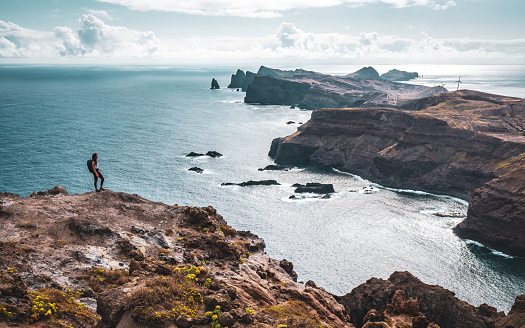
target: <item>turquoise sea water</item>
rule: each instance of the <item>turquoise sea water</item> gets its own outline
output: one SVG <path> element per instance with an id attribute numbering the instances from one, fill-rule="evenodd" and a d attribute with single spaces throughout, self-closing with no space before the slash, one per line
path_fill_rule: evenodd
<path id="1" fill-rule="evenodd" d="M 509 257 L 455 236 L 450 229 L 462 218 L 435 216 L 443 212 L 466 213 L 467 203 L 456 199 L 413 192 L 402 192 L 375 186 L 375 193 L 368 194 L 361 192 L 370 182 L 351 175 L 331 170 L 300 168 L 287 172 L 261 172 L 257 169 L 272 163 L 267 154 L 272 139 L 295 132 L 299 122 L 307 122 L 311 112 L 280 106 L 250 105 L 243 103 L 244 93 L 224 88 L 237 68 L 211 68 L 118 66 L 114 67 L 2 65 L 0 69 L 0 190 L 27 196 L 33 191 L 46 190 L 58 184 L 72 193 L 83 193 L 94 189 L 85 163 L 93 152 L 99 152 L 101 169 L 106 179 L 105 187 L 112 190 L 138 194 L 152 200 L 173 204 L 215 207 L 234 228 L 253 231 L 266 240 L 268 254 L 275 258 L 291 260 L 301 281 L 312 280 L 332 293 L 343 295 L 372 276 L 386 278 L 395 270 L 408 270 L 428 284 L 438 284 L 455 292 L 458 297 L 475 305 L 485 302 L 507 312 L 517 295 L 525 293 L 525 259 Z M 442 81 L 449 87 L 462 74 L 461 87 L 525 98 L 525 66 L 412 66 L 396 68 L 417 71 L 424 76 L 413 82 L 431 86 Z M 293 192 L 292 184 L 308 182 L 333 183 L 336 191 L 331 199 L 289 200 Z M 223 187 L 221 183 L 275 178 L 281 186 Z M 302 68 L 333 74 L 346 74 L 361 68 L 357 66 L 320 66 Z M 192 151 L 204 153 L 212 149 L 223 154 L 222 158 L 189 158 L 184 155 Z M 216 78 L 223 89 L 209 90 L 211 78 Z M 202 175 L 187 170 L 195 165 L 205 170 Z M 381 74 L 393 67 L 375 66 Z"/>

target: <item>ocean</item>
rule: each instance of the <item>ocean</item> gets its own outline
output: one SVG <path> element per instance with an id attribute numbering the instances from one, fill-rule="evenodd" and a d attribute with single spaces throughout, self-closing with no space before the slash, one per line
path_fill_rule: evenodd
<path id="1" fill-rule="evenodd" d="M 451 230 L 462 218 L 435 215 L 442 213 L 467 213 L 467 202 L 458 199 L 414 191 L 388 189 L 344 172 L 303 167 L 284 172 L 257 170 L 273 163 L 267 155 L 272 139 L 294 133 L 299 125 L 309 119 L 311 112 L 282 106 L 249 105 L 243 102 L 244 93 L 225 88 L 238 67 L 98 66 L 0 65 L 0 191 L 27 196 L 33 191 L 47 190 L 59 184 L 70 193 L 84 193 L 95 189 L 85 162 L 97 151 L 106 189 L 140 195 L 151 200 L 172 204 L 215 207 L 230 225 L 239 230 L 249 230 L 266 240 L 266 252 L 274 258 L 292 261 L 300 282 L 311 280 L 334 294 L 343 295 L 371 277 L 387 278 L 394 271 L 409 271 L 426 283 L 440 285 L 455 292 L 457 297 L 474 305 L 486 303 L 508 312 L 516 296 L 525 293 L 525 259 L 508 256 L 455 236 Z M 412 66 L 374 66 L 381 74 L 392 68 L 418 72 L 422 77 L 410 82 L 431 86 L 443 83 L 450 90 L 455 90 L 458 77 L 463 81 L 459 87 L 525 98 L 525 66 Z M 293 192 L 292 184 L 308 182 L 333 183 L 336 193 L 329 199 L 289 199 Z M 314 66 L 301 68 L 331 74 L 343 75 L 358 70 L 360 66 Z M 223 182 L 276 179 L 279 186 L 220 186 Z M 185 157 L 191 152 L 219 151 L 224 157 Z M 210 90 L 211 78 L 217 79 L 222 89 Z M 364 193 L 363 187 L 373 185 L 374 193 Z M 192 167 L 203 168 L 202 174 L 187 170 Z M 239 68 L 256 71 L 258 66 Z"/>

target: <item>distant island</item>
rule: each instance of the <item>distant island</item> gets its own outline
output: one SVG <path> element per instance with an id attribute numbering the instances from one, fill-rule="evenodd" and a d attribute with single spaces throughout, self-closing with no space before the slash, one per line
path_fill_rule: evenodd
<path id="1" fill-rule="evenodd" d="M 234 230 L 214 208 L 170 205 L 150 201 L 138 196 L 110 190 L 71 195 L 62 186 L 23 197 L 8 193 L 0 193 L 0 289 L 0 327 L 78 327 L 90 328 L 113 327 L 139 328 L 198 327 L 336 327 L 481 328 L 518 328 L 525 322 L 525 295 L 518 296 L 508 316 L 486 304 L 475 307 L 456 298 L 452 292 L 438 286 L 426 284 L 407 272 L 395 272 L 387 279 L 372 278 L 343 296 L 332 295 L 312 281 L 299 282 L 292 263 L 284 259 L 279 261 L 271 258 L 264 252 L 265 242 L 251 232 Z"/>
<path id="2" fill-rule="evenodd" d="M 356 72 L 343 76 L 335 76 L 299 69 L 289 71 L 269 68 L 262 65 L 256 74 L 249 72 L 245 75 L 242 70 L 238 70 L 231 78 L 230 88 L 241 88 L 246 92 L 245 103 L 251 103 L 296 106 L 304 109 L 358 107 L 399 107 L 408 101 L 426 97 L 438 92 L 446 92 L 447 90 L 441 87 L 437 89 L 423 86 L 393 82 L 399 80 L 405 81 L 417 77 L 419 73 L 414 73 L 392 70 L 380 76 L 378 72 L 371 67 L 366 67 Z"/>

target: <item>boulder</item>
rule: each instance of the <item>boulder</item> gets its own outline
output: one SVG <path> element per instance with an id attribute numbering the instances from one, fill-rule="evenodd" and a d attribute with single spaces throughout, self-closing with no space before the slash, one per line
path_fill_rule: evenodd
<path id="1" fill-rule="evenodd" d="M 233 325 L 236 321 L 232 314 L 228 312 L 225 312 L 221 313 L 218 319 L 218 323 L 223 327 L 228 327 Z"/>
<path id="2" fill-rule="evenodd" d="M 228 186 L 235 185 L 243 187 L 250 186 L 256 186 L 263 185 L 261 186 L 277 185 L 281 185 L 275 180 L 261 180 L 257 181 L 251 180 L 250 181 L 238 183 L 223 183 L 220 185 L 224 186 Z"/>
<path id="3" fill-rule="evenodd" d="M 189 328 L 193 326 L 192 320 L 193 319 L 183 314 L 182 314 L 177 317 L 175 322 L 177 326 L 177 327 L 184 328 Z"/>
<path id="4" fill-rule="evenodd" d="M 58 195 L 62 194 L 67 195 L 68 193 L 65 188 L 64 188 L 60 186 L 56 186 L 46 191 L 40 191 L 35 194 L 36 193 L 32 193 L 32 196 L 41 196 L 54 195 Z"/>
<path id="5" fill-rule="evenodd" d="M 209 151 L 205 154 L 208 156 L 214 158 L 218 157 L 222 157 L 223 155 L 220 153 L 216 151 Z"/>
<path id="6" fill-rule="evenodd" d="M 297 187 L 295 191 L 295 193 L 308 193 L 325 194 L 334 193 L 335 191 L 332 184 L 312 183 L 308 183 L 305 185 L 296 184 L 293 186 Z"/>
<path id="7" fill-rule="evenodd" d="M 353 289 L 351 293 L 341 297 L 335 298 L 344 305 L 351 318 L 351 322 L 357 327 L 362 327 L 366 315 L 370 310 L 374 309 L 380 312 L 387 310 L 389 303 L 391 308 L 390 313 L 395 314 L 410 312 L 413 316 L 416 312 L 415 308 L 408 299 L 412 298 L 418 302 L 418 310 L 431 321 L 437 324 L 442 328 L 489 328 L 486 322 L 504 317 L 504 313 L 494 311 L 491 318 L 480 315 L 477 308 L 455 297 L 454 293 L 439 286 L 425 284 L 408 272 L 394 272 L 387 280 L 372 278 L 365 283 Z"/>
<path id="8" fill-rule="evenodd" d="M 201 153 L 191 152 L 185 156 L 188 157 L 196 157 L 207 156 L 215 158 L 217 157 L 221 157 L 224 156 L 220 153 L 216 151 L 209 151 L 205 154 Z"/>
<path id="9" fill-rule="evenodd" d="M 298 275 L 297 274 L 293 269 L 293 265 L 292 262 L 288 261 L 285 259 L 284 259 L 279 262 L 280 267 L 283 268 L 286 273 L 288 273 L 294 282 L 297 282 Z"/>
<path id="10" fill-rule="evenodd" d="M 260 168 L 257 170 L 262 171 L 287 171 L 291 169 L 291 167 L 278 165 L 267 165 L 267 166 L 263 168 Z"/>
<path id="11" fill-rule="evenodd" d="M 204 170 L 198 167 L 194 167 L 187 169 L 190 171 L 194 171 L 194 172 L 202 174 L 204 171 Z"/>
<path id="12" fill-rule="evenodd" d="M 191 152 L 187 154 L 186 157 L 198 157 L 203 156 L 206 154 Z"/>

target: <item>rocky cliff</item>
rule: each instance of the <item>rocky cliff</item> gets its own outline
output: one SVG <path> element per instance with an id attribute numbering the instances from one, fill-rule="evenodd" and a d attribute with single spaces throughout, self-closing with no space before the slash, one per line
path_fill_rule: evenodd
<path id="1" fill-rule="evenodd" d="M 252 83 L 248 85 L 246 92 L 245 103 L 252 103 L 286 105 L 295 105 L 305 109 L 360 107 L 399 107 L 415 99 L 419 99 L 433 94 L 433 88 L 415 85 L 393 82 L 380 79 L 369 79 L 346 77 L 338 77 L 329 75 L 308 73 L 304 75 L 295 75 L 291 77 L 278 77 L 266 75 L 256 75 Z"/>
<path id="2" fill-rule="evenodd" d="M 301 69 L 291 70 L 283 70 L 270 68 L 263 66 L 261 66 L 256 74 L 249 71 L 245 74 L 243 70 L 239 69 L 237 70 L 236 74 L 232 74 L 230 83 L 227 88 L 242 88 L 242 91 L 247 91 L 249 86 L 253 81 L 255 76 L 267 76 L 279 79 L 284 78 L 290 78 L 295 79 L 300 76 L 312 76 L 325 75 L 320 73 Z M 417 77 L 419 73 L 402 71 L 394 69 L 380 76 L 378 72 L 372 67 L 363 67 L 357 71 L 340 77 L 342 79 L 375 79 L 391 81 L 407 81 Z M 398 93 L 395 85 L 391 90 L 393 94 Z M 413 98 L 412 96 L 408 96 L 408 98 Z"/>
<path id="3" fill-rule="evenodd" d="M 136 328 L 145 327 L 275 327 L 281 324 L 291 327 L 316 327 L 321 326 L 352 327 L 343 306 L 322 288 L 295 282 L 296 276 L 291 263 L 285 260 L 279 261 L 269 258 L 264 251 L 265 242 L 252 233 L 231 228 L 212 207 L 200 208 L 167 205 L 146 200 L 136 195 L 109 191 L 70 195 L 62 188 L 56 187 L 26 198 L 11 194 L 0 193 L 0 327 L 115 327 Z"/>
<path id="4" fill-rule="evenodd" d="M 269 154 L 280 164 L 311 165 L 336 168 L 355 173 L 388 186 L 423 190 L 471 199 L 467 219 L 454 229 L 458 234 L 478 241 L 512 255 L 525 256 L 525 221 L 523 197 L 524 184 L 522 167 L 525 163 L 525 100 L 464 90 L 406 102 L 403 106 L 406 110 L 391 108 L 369 108 L 319 109 L 314 111 L 310 121 L 300 127 L 298 132 L 288 137 L 274 140 Z"/>
<path id="5" fill-rule="evenodd" d="M 517 328 L 525 322 L 525 295 L 520 296 L 507 317 L 486 304 L 476 308 L 453 297 L 453 293 L 438 286 L 428 286 L 408 273 L 394 273 L 387 281 L 373 278 L 343 297 L 333 296 L 311 281 L 297 283 L 292 262 L 270 259 L 264 251 L 265 242 L 250 232 L 234 230 L 212 207 L 201 208 L 161 204 L 133 195 L 110 191 L 70 195 L 60 186 L 50 190 L 25 197 L 7 193 L 0 193 L 0 327 L 107 327 L 130 328 L 163 327 L 334 327 L 396 327 L 429 328 L 444 327 Z"/>
<path id="6" fill-rule="evenodd" d="M 236 73 L 237 74 L 232 74 L 230 83 L 228 86 L 228 88 L 242 88 L 246 75 L 243 70 L 238 69 Z"/>

